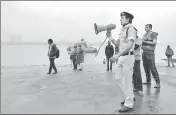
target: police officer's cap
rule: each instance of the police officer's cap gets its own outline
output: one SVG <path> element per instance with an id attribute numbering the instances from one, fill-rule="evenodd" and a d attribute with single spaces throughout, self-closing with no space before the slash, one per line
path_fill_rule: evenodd
<path id="1" fill-rule="evenodd" d="M 135 18 L 134 17 L 133 15 L 127 12 L 123 12 L 119 15 L 124 16 L 125 16 L 131 19 Z"/>

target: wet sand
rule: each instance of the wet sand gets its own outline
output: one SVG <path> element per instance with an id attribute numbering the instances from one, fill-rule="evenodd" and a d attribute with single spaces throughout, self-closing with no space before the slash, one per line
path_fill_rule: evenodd
<path id="1" fill-rule="evenodd" d="M 114 78 L 115 69 L 111 72 L 106 72 L 106 65 L 90 65 L 86 64 L 83 71 L 73 71 L 71 67 L 64 66 L 62 67 L 58 67 L 59 72 L 55 75 L 47 75 L 48 66 L 30 66 L 8 67 L 1 67 L 1 113 L 4 114 L 65 114 L 82 114 L 111 114 L 115 113 L 118 114 L 117 109 L 120 108 L 120 103 L 123 99 L 123 95 L 116 82 Z M 136 94 L 135 95 L 137 99 L 136 100 L 134 108 L 130 113 L 148 114 L 163 113 L 176 113 L 176 109 L 174 104 L 176 101 L 176 68 L 171 68 L 159 66 L 157 66 L 160 76 L 161 82 L 161 86 L 160 90 L 154 89 L 154 80 L 151 87 L 144 86 L 144 95 L 145 96 L 141 97 Z M 142 69 L 143 81 L 145 81 L 144 73 Z"/>

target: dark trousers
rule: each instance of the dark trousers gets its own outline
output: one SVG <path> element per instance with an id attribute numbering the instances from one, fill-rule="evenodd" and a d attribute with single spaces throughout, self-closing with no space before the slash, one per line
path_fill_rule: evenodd
<path id="1" fill-rule="evenodd" d="M 107 64 L 107 70 L 109 70 L 109 62 L 110 64 L 110 70 L 112 70 L 112 62 L 110 62 L 110 58 L 113 56 L 106 56 Z"/>
<path id="2" fill-rule="evenodd" d="M 157 69 L 155 65 L 155 56 L 154 51 L 144 51 L 142 55 L 144 69 L 146 74 L 146 79 L 147 81 L 145 82 L 151 82 L 151 74 L 152 73 L 153 76 L 156 82 L 156 83 L 160 83 L 159 75 Z M 151 73 L 149 72 L 151 71 Z"/>
<path id="3" fill-rule="evenodd" d="M 143 91 L 142 82 L 141 73 L 140 64 L 140 60 L 135 60 L 134 66 L 133 69 L 133 82 L 134 88 L 138 90 L 139 91 Z"/>
<path id="4" fill-rule="evenodd" d="M 173 67 L 174 66 L 173 59 L 172 61 L 172 56 L 167 56 L 168 64 L 169 67 L 170 65 L 170 61 Z"/>
<path id="5" fill-rule="evenodd" d="M 49 58 L 50 62 L 49 73 L 51 73 L 52 69 L 53 68 L 56 73 L 57 71 L 54 60 L 56 59 L 54 58 Z"/>
<path id="6" fill-rule="evenodd" d="M 73 61 L 74 70 L 75 69 L 77 69 L 76 57 L 72 59 Z"/>

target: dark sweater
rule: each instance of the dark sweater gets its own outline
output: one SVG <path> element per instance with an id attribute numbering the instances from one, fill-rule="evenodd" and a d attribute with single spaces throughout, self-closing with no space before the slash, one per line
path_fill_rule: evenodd
<path id="1" fill-rule="evenodd" d="M 112 45 L 107 45 L 105 49 L 105 55 L 109 57 L 110 57 L 114 55 L 114 49 Z"/>

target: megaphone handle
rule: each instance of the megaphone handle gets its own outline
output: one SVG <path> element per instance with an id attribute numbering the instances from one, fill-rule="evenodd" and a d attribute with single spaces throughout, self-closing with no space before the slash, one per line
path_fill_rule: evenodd
<path id="1" fill-rule="evenodd" d="M 107 38 L 107 36 L 99 48 L 97 54 L 94 56 L 97 56 L 100 50 L 100 49 L 105 42 Z"/>

